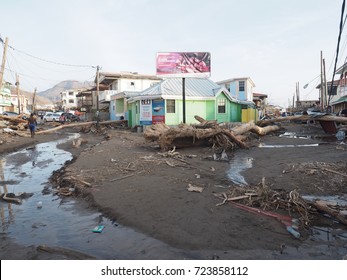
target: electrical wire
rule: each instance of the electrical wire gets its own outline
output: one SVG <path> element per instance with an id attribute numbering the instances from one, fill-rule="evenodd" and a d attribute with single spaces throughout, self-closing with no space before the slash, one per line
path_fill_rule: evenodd
<path id="1" fill-rule="evenodd" d="M 10 45 L 7 46 L 13 50 L 26 55 L 33 58 L 47 63 L 64 66 L 70 67 L 95 68 L 98 66 L 86 65 L 70 64 L 58 62 L 42 58 L 39 57 L 28 53 L 24 51 L 17 49 Z M 0 42 L 3 43 L 5 43 L 4 42 L 1 36 L 0 37 Z"/>
<path id="2" fill-rule="evenodd" d="M 23 79 L 30 84 L 32 87 L 32 83 L 28 81 L 31 79 L 49 81 L 55 83 L 61 82 L 61 80 L 49 79 L 42 77 L 38 74 L 39 75 L 29 75 L 25 73 L 29 73 L 36 72 L 32 67 L 38 69 L 39 73 L 42 73 L 42 69 L 45 72 L 49 71 L 59 73 L 79 73 L 89 71 L 97 67 L 89 65 L 81 65 L 61 63 L 52 61 L 35 56 L 23 51 L 16 49 L 12 46 L 8 45 L 8 54 L 7 58 L 6 63 L 8 67 L 4 67 L 12 76 L 13 80 L 17 80 L 14 77 L 15 74 L 29 78 L 30 79 Z M 67 67 L 81 68 L 78 71 L 70 69 L 69 71 L 62 71 L 48 67 L 45 67 L 43 63 L 39 64 L 35 62 L 41 62 Z M 0 37 L 0 41 L 4 46 L 4 40 Z M 31 70 L 26 66 L 30 65 L 30 69 Z"/>

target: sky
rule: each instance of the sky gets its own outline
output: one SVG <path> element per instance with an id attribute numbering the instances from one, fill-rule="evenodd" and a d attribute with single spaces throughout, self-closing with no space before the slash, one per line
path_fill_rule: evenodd
<path id="1" fill-rule="evenodd" d="M 21 89 L 29 91 L 43 91 L 64 80 L 94 81 L 97 65 L 105 72 L 128 71 L 151 75 L 156 75 L 155 60 L 156 52 L 211 52 L 211 79 L 216 82 L 232 78 L 250 77 L 255 85 L 254 92 L 267 94 L 270 104 L 286 107 L 292 102 L 297 82 L 299 82 L 300 100 L 318 100 L 318 91 L 315 87 L 320 83 L 320 62 L 321 50 L 326 62 L 327 79 L 331 80 L 334 67 L 341 14 L 342 0 L 260 0 L 97 0 L 61 0 L 57 1 L 37 0 L 13 0 L 1 2 L 0 33 L 2 39 L 8 38 L 9 44 L 4 79 L 14 84 L 16 80 L 16 72 L 19 76 Z M 347 35 L 344 30 L 341 37 L 337 68 L 343 64 L 347 55 Z"/>

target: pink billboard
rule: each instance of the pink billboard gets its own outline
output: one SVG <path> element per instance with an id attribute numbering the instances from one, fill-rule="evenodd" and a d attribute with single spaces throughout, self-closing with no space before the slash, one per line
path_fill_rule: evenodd
<path id="1" fill-rule="evenodd" d="M 157 53 L 156 60 L 156 71 L 158 76 L 175 77 L 210 77 L 211 67 L 211 57 L 209 52 L 169 52 L 165 53 L 164 52 L 160 53 Z"/>

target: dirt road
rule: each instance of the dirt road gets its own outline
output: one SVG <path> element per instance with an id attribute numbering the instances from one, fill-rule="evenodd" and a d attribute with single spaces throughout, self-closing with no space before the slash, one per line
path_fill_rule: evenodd
<path id="1" fill-rule="evenodd" d="M 230 161 L 214 161 L 212 148 L 206 147 L 197 147 L 178 150 L 176 156 L 161 152 L 155 143 L 146 143 L 141 133 L 137 133 L 126 130 L 114 129 L 107 130 L 107 136 L 86 134 L 81 136 L 86 140 L 79 148 L 73 148 L 71 143 L 64 144 L 63 149 L 71 151 L 77 159 L 65 167 L 64 177 L 71 176 L 89 184 L 82 187 L 83 191 L 79 196 L 88 200 L 110 218 L 160 240 L 176 248 L 183 248 L 192 252 L 199 250 L 215 251 L 219 258 L 228 259 L 342 259 L 347 253 L 346 226 L 339 226 L 338 230 L 341 237 L 330 240 L 318 240 L 308 231 L 302 232 L 301 239 L 296 239 L 288 233 L 283 225 L 276 220 L 239 209 L 227 204 L 216 206 L 222 200 L 215 196 L 237 186 L 228 176 L 234 168 L 233 159 L 248 158 L 252 165 L 241 174 L 250 186 L 258 185 L 265 177 L 266 184 L 273 189 L 280 189 L 288 191 L 296 189 L 301 195 L 338 195 L 346 197 L 347 178 L 341 174 L 347 174 L 346 155 L 346 146 L 341 144 L 333 137 L 326 137 L 319 125 L 283 124 L 281 131 L 259 138 L 252 137 L 250 149 L 238 149 L 229 153 Z M 333 227 L 336 223 L 329 219 L 319 220 L 320 226 Z M 191 192 L 187 190 L 190 185 L 203 188 L 203 192 Z M 283 137 L 279 137 L 285 132 L 292 132 Z M 331 168 L 337 172 L 330 172 Z"/>

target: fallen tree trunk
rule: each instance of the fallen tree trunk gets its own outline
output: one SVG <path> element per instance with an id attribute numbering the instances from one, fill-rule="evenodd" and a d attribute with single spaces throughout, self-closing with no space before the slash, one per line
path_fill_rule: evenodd
<path id="1" fill-rule="evenodd" d="M 92 125 L 96 124 L 98 123 L 95 121 L 93 121 L 89 122 L 75 123 L 61 125 L 51 129 L 39 131 L 35 133 L 37 134 L 41 134 L 50 133 L 64 128 L 73 127 L 79 127 Z M 107 121 L 99 122 L 98 124 L 100 125 L 104 125 L 117 123 L 120 124 L 128 122 L 125 120 L 116 120 L 114 121 Z"/>
<path id="2" fill-rule="evenodd" d="M 233 132 L 229 131 L 224 129 L 224 130 L 221 131 L 222 133 L 223 134 L 230 138 L 234 142 L 240 147 L 243 148 L 247 148 L 247 145 L 243 142 L 238 139 L 234 134 Z"/>
<path id="3" fill-rule="evenodd" d="M 203 129 L 198 129 L 186 124 L 182 124 L 177 127 L 172 127 L 168 129 L 159 129 L 161 132 L 157 140 L 158 143 L 162 150 L 169 150 L 174 147 L 184 147 L 191 146 L 197 143 L 206 142 L 201 140 L 205 139 L 206 140 L 211 138 L 220 132 L 215 129 L 211 128 Z M 149 134 L 144 134 L 147 135 Z"/>
<path id="4" fill-rule="evenodd" d="M 329 115 L 314 115 L 316 116 L 310 115 L 299 115 L 297 116 L 291 116 L 274 118 L 265 120 L 261 120 L 257 122 L 257 125 L 264 126 L 262 125 L 267 125 L 275 122 L 292 121 L 299 121 L 297 120 L 306 121 L 310 120 L 319 121 L 333 121 L 343 123 L 347 123 L 347 118 L 345 117 L 341 117 Z"/>
<path id="5" fill-rule="evenodd" d="M 235 135 L 241 135 L 251 130 L 255 126 L 254 121 L 250 121 L 250 122 L 243 124 L 240 125 L 231 129 Z"/>
<path id="6" fill-rule="evenodd" d="M 269 133 L 270 132 L 276 131 L 280 129 L 280 127 L 275 125 L 272 126 L 260 127 L 256 125 L 254 125 L 254 127 L 250 130 L 253 132 L 254 132 L 259 135 L 263 136 Z"/>
<path id="7" fill-rule="evenodd" d="M 223 147 L 224 149 L 228 149 L 234 146 L 234 144 L 242 148 L 248 148 L 244 141 L 246 139 L 242 134 L 249 131 L 253 131 L 259 135 L 264 135 L 271 131 L 279 130 L 279 126 L 273 126 L 262 128 L 254 124 L 254 121 L 251 121 L 238 127 L 231 129 L 224 128 L 218 124 L 215 120 L 211 121 L 207 121 L 199 116 L 195 116 L 195 120 L 199 120 L 200 124 L 194 125 L 181 124 L 177 127 L 170 127 L 164 124 L 156 124 L 145 128 L 144 135 L 145 139 L 149 141 L 157 141 L 162 150 L 168 150 L 177 147 L 177 148 L 210 143 L 218 147 Z"/>
<path id="8" fill-rule="evenodd" d="M 194 125 L 194 127 L 199 128 L 210 128 L 217 127 L 218 125 L 217 121 L 215 120 L 208 121 L 197 115 L 195 115 L 194 118 L 201 123 L 199 124 Z"/>
<path id="9" fill-rule="evenodd" d="M 143 133 L 144 136 L 146 140 L 151 141 L 157 141 L 159 138 L 161 134 L 170 129 L 170 127 L 166 125 L 161 123 L 162 124 L 156 124 L 146 127 L 146 128 Z"/>
<path id="10" fill-rule="evenodd" d="M 238 135 L 243 134 L 249 131 L 253 132 L 261 136 L 263 136 L 269 133 L 280 129 L 280 127 L 276 125 L 271 126 L 261 127 L 256 125 L 253 120 L 241 125 L 237 127 L 230 129 L 235 133 L 233 134 Z"/>
<path id="11" fill-rule="evenodd" d="M 60 125 L 56 127 L 49 129 L 36 132 L 37 135 L 42 134 L 50 133 L 64 128 L 72 127 L 83 126 L 87 126 L 92 125 L 96 123 L 95 121 L 91 121 L 93 122 L 76 123 L 72 124 L 68 124 Z"/>

